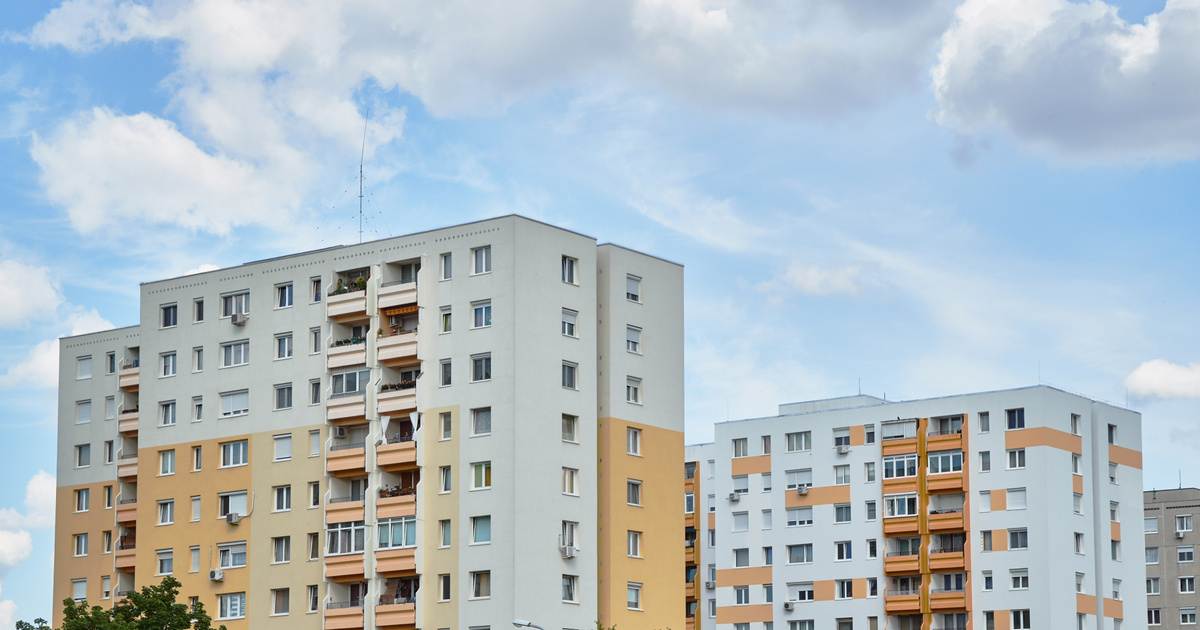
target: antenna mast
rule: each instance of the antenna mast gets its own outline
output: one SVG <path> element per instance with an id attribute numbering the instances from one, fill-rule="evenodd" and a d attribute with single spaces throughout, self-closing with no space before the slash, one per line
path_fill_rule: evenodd
<path id="1" fill-rule="evenodd" d="M 359 209 L 359 244 L 362 244 L 363 226 L 363 166 L 365 155 L 365 140 L 369 118 L 369 109 L 368 107 L 364 121 L 364 130 L 362 143 L 362 147 L 360 151 L 360 180 Z"/>

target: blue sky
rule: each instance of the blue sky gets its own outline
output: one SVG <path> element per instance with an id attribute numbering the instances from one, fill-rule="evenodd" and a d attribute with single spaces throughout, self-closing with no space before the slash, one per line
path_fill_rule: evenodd
<path id="1" fill-rule="evenodd" d="M 707 441 L 713 421 L 772 414 L 777 403 L 862 392 L 902 399 L 1047 383 L 1132 407 L 1144 413 L 1145 487 L 1199 485 L 1200 356 L 1196 322 L 1200 185 L 1200 0 L 1071 3 L 1064 0 L 850 0 L 813 3 L 737 0 L 615 0 L 598 4 L 532 0 L 516 4 L 197 0 L 76 0 L 0 3 L 0 392 L 6 437 L 0 469 L 11 482 L 0 489 L 0 627 L 49 614 L 57 336 L 136 322 L 138 282 L 357 240 L 356 177 L 366 115 L 367 238 L 384 237 L 515 212 L 682 262 L 687 268 L 687 438 Z"/>

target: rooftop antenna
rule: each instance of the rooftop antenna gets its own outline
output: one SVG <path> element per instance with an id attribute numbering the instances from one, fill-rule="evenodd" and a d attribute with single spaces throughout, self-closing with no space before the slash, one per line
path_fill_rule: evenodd
<path id="1" fill-rule="evenodd" d="M 359 214 L 359 244 L 361 244 L 363 239 L 363 166 L 365 155 L 365 141 L 370 110 L 368 106 L 364 120 L 364 130 L 361 150 L 360 151 L 360 175 Z"/>

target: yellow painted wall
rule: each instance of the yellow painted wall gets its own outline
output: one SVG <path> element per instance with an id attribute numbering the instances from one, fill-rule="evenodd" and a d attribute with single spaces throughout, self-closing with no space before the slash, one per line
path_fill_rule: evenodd
<path id="1" fill-rule="evenodd" d="M 458 628 L 458 587 L 460 580 L 458 573 L 458 532 L 462 525 L 456 493 L 440 495 L 440 466 L 451 465 L 455 487 L 461 487 L 457 480 L 466 473 L 456 465 L 459 459 L 460 432 L 466 428 L 460 422 L 460 408 L 455 406 L 423 410 L 424 421 L 418 444 L 422 474 L 418 489 L 418 522 L 422 524 L 418 566 L 421 573 L 421 581 L 418 624 L 423 628 Z M 451 575 L 451 602 L 438 603 L 439 587 L 437 577 L 442 574 Z M 440 535 L 439 522 L 444 519 L 451 519 L 451 548 L 439 549 Z M 451 439 L 441 441 L 440 414 L 450 411 L 453 425 Z"/>
<path id="2" fill-rule="evenodd" d="M 118 535 L 115 523 L 115 505 L 117 488 L 114 486 L 114 509 L 104 509 L 103 487 L 107 485 L 117 486 L 116 481 L 58 487 L 56 494 L 55 560 L 55 581 L 53 591 L 53 620 L 55 627 L 62 623 L 62 601 L 72 596 L 72 579 L 87 578 L 87 595 L 89 603 L 107 608 L 111 607 L 112 599 L 102 600 L 102 576 L 111 575 L 113 596 L 118 588 L 113 553 L 103 553 L 103 531 L 112 531 L 113 540 L 112 547 L 116 548 Z M 75 490 L 88 489 L 90 493 L 90 507 L 87 512 L 75 513 Z M 74 557 L 74 535 L 87 533 L 89 537 L 89 547 L 87 557 Z"/>

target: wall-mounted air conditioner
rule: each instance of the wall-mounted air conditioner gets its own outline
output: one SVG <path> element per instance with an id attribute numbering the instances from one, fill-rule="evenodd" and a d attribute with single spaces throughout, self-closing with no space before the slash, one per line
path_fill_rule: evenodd
<path id="1" fill-rule="evenodd" d="M 231 316 L 231 323 L 236 326 L 243 326 L 247 323 L 248 319 L 248 315 L 241 313 L 233 313 Z"/>
<path id="2" fill-rule="evenodd" d="M 806 485 L 799 485 L 796 489 L 797 495 L 803 496 L 807 495 L 809 491 L 809 487 Z"/>
<path id="3" fill-rule="evenodd" d="M 729 500 L 732 502 L 738 502 L 740 499 L 740 494 L 736 492 L 733 492 L 729 494 Z"/>
<path id="4" fill-rule="evenodd" d="M 850 446 L 845 444 L 837 445 L 837 454 L 848 454 L 850 451 Z"/>
<path id="5" fill-rule="evenodd" d="M 783 607 L 784 611 L 792 611 L 794 608 L 794 603 L 789 601 L 788 602 L 784 602 Z"/>
<path id="6" fill-rule="evenodd" d="M 212 581 L 223 581 L 224 575 L 222 569 L 215 569 L 209 571 L 209 579 Z"/>
<path id="7" fill-rule="evenodd" d="M 227 524 L 234 525 L 238 525 L 241 519 L 241 515 L 236 512 L 229 512 L 226 516 L 226 520 Z"/>

